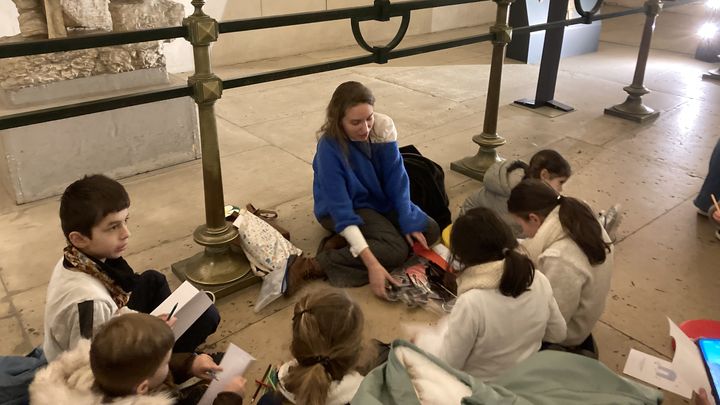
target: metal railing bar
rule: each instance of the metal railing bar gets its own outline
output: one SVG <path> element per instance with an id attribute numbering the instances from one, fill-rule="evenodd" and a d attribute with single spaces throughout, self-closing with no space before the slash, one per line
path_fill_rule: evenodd
<path id="1" fill-rule="evenodd" d="M 395 59 L 429 52 L 448 49 L 452 48 L 491 40 L 494 38 L 493 34 L 487 34 L 477 35 L 458 39 L 422 45 L 394 50 L 388 53 L 388 59 Z"/>
<path id="2" fill-rule="evenodd" d="M 335 70 L 367 64 L 375 61 L 375 55 L 367 55 L 330 62 L 303 66 L 294 68 L 279 70 L 238 78 L 223 81 L 223 88 L 228 89 L 240 87 L 295 77 Z"/>
<path id="3" fill-rule="evenodd" d="M 513 28 L 513 34 L 527 33 L 568 26 L 585 23 L 585 19 L 583 17 L 573 18 L 573 19 L 558 21 L 550 23 L 539 24 L 517 28 Z M 615 12 L 599 14 L 594 15 L 590 20 L 595 21 L 621 17 L 629 15 L 643 13 L 645 10 L 645 6 Z M 669 8 L 699 2 L 702 0 L 672 0 L 670 1 L 663 2 L 663 8 Z"/>
<path id="4" fill-rule="evenodd" d="M 192 89 L 187 86 L 177 86 L 170 89 L 138 93 L 31 111 L 10 115 L 0 116 L 0 130 L 18 127 L 126 107 L 192 95 Z M 371 54 L 336 61 L 262 73 L 223 81 L 223 88 L 228 89 L 329 71 L 376 62 L 376 56 Z M 388 59 L 394 59 L 492 40 L 494 35 L 489 33 L 474 36 L 394 50 L 388 53 Z M 526 33 L 583 23 L 584 19 L 581 17 L 573 19 L 512 29 L 514 33 Z M 591 21 L 620 17 L 644 12 L 644 7 L 640 7 L 616 12 L 594 15 Z M 664 3 L 666 8 L 693 3 L 701 0 L 676 0 Z M 424 3 L 432 0 L 424 0 L 416 3 Z M 468 2 L 468 0 L 446 0 L 449 1 L 463 1 Z"/>
<path id="5" fill-rule="evenodd" d="M 365 6 L 323 11 L 300 13 L 286 15 L 262 17 L 248 19 L 224 21 L 219 23 L 220 33 L 227 33 L 280 27 L 355 18 L 361 21 L 374 20 L 380 18 L 379 13 L 380 9 L 374 6 Z M 430 8 L 464 4 L 485 1 L 489 0 L 418 0 L 391 4 L 389 10 L 389 17 L 397 17 L 408 11 Z"/>
<path id="6" fill-rule="evenodd" d="M 171 99 L 192 95 L 192 89 L 186 85 L 183 86 L 176 86 L 169 89 L 136 93 L 77 103 L 24 112 L 0 117 L 0 130 L 24 126 L 95 113 Z"/>
<path id="7" fill-rule="evenodd" d="M 187 31 L 185 27 L 181 26 L 164 28 L 114 33 L 109 33 L 85 35 L 80 37 L 16 42 L 4 44 L 0 44 L 0 59 L 12 57 L 34 55 L 46 53 L 58 52 L 127 44 L 184 37 Z"/>

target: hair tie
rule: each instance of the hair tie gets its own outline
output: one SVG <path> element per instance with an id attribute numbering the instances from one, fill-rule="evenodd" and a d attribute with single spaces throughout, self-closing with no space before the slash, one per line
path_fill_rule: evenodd
<path id="1" fill-rule="evenodd" d="M 503 248 L 502 251 L 503 256 L 507 257 L 509 255 L 510 251 L 511 250 L 507 248 Z"/>
<path id="2" fill-rule="evenodd" d="M 332 375 L 331 370 L 330 372 L 331 366 L 330 361 L 332 360 L 327 356 L 312 356 L 301 359 L 298 359 L 298 364 L 299 364 L 305 367 L 311 367 L 320 363 L 328 374 Z"/>
<path id="3" fill-rule="evenodd" d="M 296 313 L 295 313 L 292 319 L 293 321 L 300 320 L 300 318 L 303 314 L 308 313 L 312 312 L 311 311 L 310 309 L 304 309 L 300 311 Z"/>

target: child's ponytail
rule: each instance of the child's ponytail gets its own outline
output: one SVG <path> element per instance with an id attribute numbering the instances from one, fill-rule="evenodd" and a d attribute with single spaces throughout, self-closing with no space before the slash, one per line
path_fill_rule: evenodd
<path id="1" fill-rule="evenodd" d="M 503 253 L 505 257 L 504 268 L 503 274 L 500 281 L 499 290 L 503 295 L 515 298 L 519 296 L 526 291 L 528 291 L 534 280 L 534 266 L 531 260 L 525 255 L 516 250 L 517 242 L 515 239 L 513 248 L 504 248 Z"/>
<path id="2" fill-rule="evenodd" d="M 330 377 L 322 363 L 318 363 L 307 366 L 300 364 L 291 368 L 288 373 L 283 382 L 286 389 L 294 394 L 295 403 L 313 405 L 324 405 L 326 402 L 331 383 Z"/>
<path id="3" fill-rule="evenodd" d="M 527 163 L 521 160 L 516 160 L 510 164 L 507 168 L 507 173 L 509 173 L 517 169 L 522 169 L 524 174 L 522 179 L 527 178 L 530 168 Z"/>
<path id="4" fill-rule="evenodd" d="M 605 242 L 603 239 L 601 226 L 591 209 L 583 202 L 571 197 L 559 196 L 559 218 L 563 228 L 568 235 L 581 249 L 587 257 L 591 265 L 596 265 L 604 263 L 608 252 L 610 252 L 610 244 Z"/>

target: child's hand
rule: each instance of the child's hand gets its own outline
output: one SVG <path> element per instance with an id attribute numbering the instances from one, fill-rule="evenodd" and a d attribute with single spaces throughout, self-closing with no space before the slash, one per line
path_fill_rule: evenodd
<path id="1" fill-rule="evenodd" d="M 239 375 L 233 378 L 224 388 L 223 391 L 228 392 L 232 392 L 237 394 L 243 397 L 245 390 L 246 380 L 243 376 Z"/>
<path id="2" fill-rule="evenodd" d="M 712 219 L 719 224 L 720 224 L 720 211 L 716 210 L 714 210 L 712 214 Z"/>
<path id="3" fill-rule="evenodd" d="M 177 320 L 177 318 L 173 316 L 172 318 L 168 319 L 168 315 L 170 314 L 165 313 L 167 314 L 161 314 L 157 316 L 159 318 L 165 322 L 171 328 L 173 327 Z"/>
<path id="4" fill-rule="evenodd" d="M 709 405 L 711 404 L 707 395 L 706 391 L 702 388 L 700 388 L 699 392 L 693 392 L 692 399 L 692 404 L 697 405 Z"/>
<path id="5" fill-rule="evenodd" d="M 191 374 L 201 379 L 209 380 L 212 379 L 214 373 L 222 371 L 221 367 L 217 365 L 209 355 L 203 353 L 196 356 L 193 361 L 191 368 Z"/>

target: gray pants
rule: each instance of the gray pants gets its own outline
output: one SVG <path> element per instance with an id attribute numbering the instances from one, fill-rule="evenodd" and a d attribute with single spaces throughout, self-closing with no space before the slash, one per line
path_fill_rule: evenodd
<path id="1" fill-rule="evenodd" d="M 392 212 L 384 215 L 371 209 L 359 209 L 355 212 L 363 219 L 364 224 L 359 227 L 368 244 L 369 248 L 380 263 L 389 271 L 399 267 L 406 261 L 410 252 L 410 248 L 404 236 L 400 232 L 396 214 Z M 340 249 L 323 251 L 318 254 L 316 259 L 327 276 L 330 284 L 336 287 L 356 287 L 365 285 L 369 283 L 367 270 L 360 257 L 353 257 L 348 246 Z M 438 240 L 440 233 L 439 226 L 432 218 L 428 217 L 428 225 L 423 233 L 429 245 L 433 244 Z M 325 228 L 334 233 L 334 223 L 330 217 L 324 217 L 319 222 Z"/>

